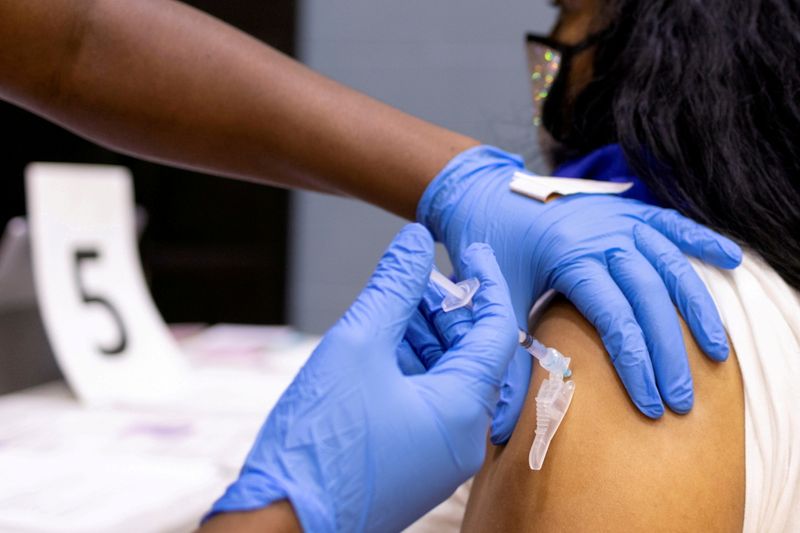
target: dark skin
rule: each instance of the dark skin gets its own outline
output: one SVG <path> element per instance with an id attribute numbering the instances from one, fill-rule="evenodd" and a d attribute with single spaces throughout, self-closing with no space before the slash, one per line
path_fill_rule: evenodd
<path id="1" fill-rule="evenodd" d="M 329 80 L 230 26 L 185 5 L 169 0 L 139 0 L 130 3 L 113 0 L 19 0 L 0 2 L 0 97 L 45 117 L 107 147 L 153 161 L 266 184 L 336 193 L 359 198 L 409 219 L 414 219 L 416 206 L 426 186 L 452 157 L 479 142 L 416 118 Z M 141 28 L 147 28 L 147 38 L 143 40 Z"/>

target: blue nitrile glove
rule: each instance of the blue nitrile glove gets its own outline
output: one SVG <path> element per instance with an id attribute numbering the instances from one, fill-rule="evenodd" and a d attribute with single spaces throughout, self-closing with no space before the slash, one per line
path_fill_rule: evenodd
<path id="1" fill-rule="evenodd" d="M 721 268 L 735 268 L 741 261 L 741 250 L 735 243 L 671 211 L 611 195 L 576 195 L 541 203 L 508 190 L 513 172 L 523 170 L 523 160 L 493 147 L 479 146 L 456 156 L 427 188 L 419 204 L 417 216 L 448 249 L 452 258 L 457 258 L 470 242 L 488 242 L 493 248 L 509 286 L 519 326 L 526 326 L 528 312 L 536 299 L 551 287 L 566 296 L 597 329 L 620 377 L 636 406 L 646 415 L 655 419 L 664 413 L 662 398 L 675 412 L 686 413 L 693 406 L 693 386 L 679 323 L 671 302 L 677 306 L 703 351 L 714 360 L 725 360 L 729 352 L 726 334 L 712 299 L 683 254 L 690 254 Z M 509 367 L 492 427 L 492 442 L 503 443 L 510 437 L 524 402 L 531 374 L 531 357 L 520 349 Z"/>
<path id="2" fill-rule="evenodd" d="M 498 397 L 503 375 L 516 347 L 517 336 L 510 296 L 492 252 L 488 245 L 472 245 L 463 253 L 464 274 L 480 279 L 481 289 L 475 294 L 470 330 L 448 350 L 435 345 L 436 334 L 423 324 L 417 307 L 428 282 L 434 255 L 433 239 L 426 229 L 417 224 L 405 227 L 387 250 L 371 280 L 345 316 L 331 329 L 274 408 L 258 436 L 239 477 L 213 506 L 212 513 L 253 510 L 288 498 L 305 530 L 314 532 L 337 531 L 394 531 L 402 529 L 447 497 L 480 468 L 485 452 L 485 437 Z M 405 377 L 397 364 L 397 350 L 436 351 L 438 360 L 426 373 Z M 410 322 L 418 329 L 407 335 Z"/>
<path id="3" fill-rule="evenodd" d="M 471 309 L 466 307 L 444 312 L 441 305 L 445 296 L 435 284 L 429 283 L 423 295 L 417 311 L 410 322 L 398 351 L 398 365 L 405 375 L 411 375 L 423 373 L 434 366 L 449 347 L 458 343 L 473 328 L 473 317 Z M 463 272 L 468 270 L 462 258 L 459 270 Z"/>

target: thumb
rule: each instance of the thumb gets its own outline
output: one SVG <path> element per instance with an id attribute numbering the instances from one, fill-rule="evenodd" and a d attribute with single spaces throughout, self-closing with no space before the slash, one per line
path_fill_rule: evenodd
<path id="1" fill-rule="evenodd" d="M 343 318 L 343 325 L 351 331 L 376 340 L 388 341 L 394 345 L 399 344 L 410 320 L 418 305 L 428 282 L 434 259 L 434 244 L 431 234 L 420 224 L 409 224 L 402 229 L 392 242 L 384 254 L 366 286 Z"/>
<path id="2" fill-rule="evenodd" d="M 473 300 L 473 326 L 442 358 L 434 368 L 434 373 L 442 373 L 460 377 L 465 380 L 465 386 L 475 391 L 481 390 L 480 384 L 485 385 L 483 392 L 487 398 L 495 396 L 507 367 L 518 346 L 518 330 L 507 285 L 490 246 L 483 244 L 473 244 L 465 252 L 462 258 L 464 276 L 477 278 L 481 285 Z"/>

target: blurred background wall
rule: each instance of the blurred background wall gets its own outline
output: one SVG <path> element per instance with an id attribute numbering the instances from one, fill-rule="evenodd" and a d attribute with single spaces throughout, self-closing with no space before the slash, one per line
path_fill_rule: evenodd
<path id="1" fill-rule="evenodd" d="M 531 117 L 532 111 L 523 44 L 526 31 L 548 32 L 555 18 L 555 10 L 547 0 L 517 0 L 501 2 L 482 0 L 299 0 L 298 49 L 299 59 L 326 75 L 410 113 L 491 144 L 525 155 L 531 168 L 538 168 Z M 361 289 L 388 242 L 405 221 L 359 202 L 311 193 L 292 193 L 289 283 L 289 320 L 303 330 L 322 333 L 338 318 Z"/>

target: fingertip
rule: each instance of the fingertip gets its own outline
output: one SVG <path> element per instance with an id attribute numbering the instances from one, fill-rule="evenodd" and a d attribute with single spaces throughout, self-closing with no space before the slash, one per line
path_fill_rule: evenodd
<path id="1" fill-rule="evenodd" d="M 688 414 L 692 410 L 693 406 L 693 400 L 689 401 L 670 403 L 669 405 L 671 410 L 677 414 L 682 415 Z"/>
<path id="2" fill-rule="evenodd" d="M 647 406 L 637 405 L 638 409 L 646 416 L 651 419 L 657 420 L 663 417 L 665 411 L 663 404 L 659 403 L 657 404 L 652 404 Z"/>
<path id="3" fill-rule="evenodd" d="M 393 240 L 393 244 L 398 245 L 405 245 L 410 251 L 433 256 L 434 250 L 434 241 L 430 232 L 422 225 L 418 223 L 412 223 L 404 226 Z"/>
<path id="4" fill-rule="evenodd" d="M 700 235 L 695 242 L 695 246 L 698 250 L 698 257 L 711 264 L 719 268 L 731 270 L 738 267 L 741 263 L 743 259 L 743 251 L 736 243 L 724 236 L 713 230 L 700 226 L 700 231 L 696 234 Z"/>
<path id="5" fill-rule="evenodd" d="M 665 407 L 656 388 L 653 380 L 652 384 L 646 382 L 646 391 L 644 395 L 641 391 L 635 392 L 631 392 L 631 398 L 641 412 L 651 419 L 659 419 L 665 414 Z"/>
<path id="6" fill-rule="evenodd" d="M 406 231 L 411 232 L 416 232 L 430 236 L 431 236 L 430 232 L 428 231 L 426 227 L 421 224 L 417 222 L 413 222 L 405 225 L 401 229 L 401 233 Z"/>
<path id="7" fill-rule="evenodd" d="M 421 224 L 410 224 L 403 227 L 388 246 L 363 290 L 343 318 L 343 323 L 357 324 L 358 328 L 376 328 L 399 341 L 420 301 L 427 285 L 434 259 L 434 244 L 431 234 Z"/>
<path id="8" fill-rule="evenodd" d="M 705 317 L 711 317 L 700 320 L 695 319 L 687 321 L 700 347 L 709 358 L 717 362 L 724 362 L 729 358 L 730 348 L 726 332 L 715 307 L 709 311 L 698 312 L 696 316 Z"/>
<path id="9" fill-rule="evenodd" d="M 670 391 L 669 396 L 665 398 L 667 404 L 672 411 L 681 414 L 687 414 L 693 408 L 694 398 L 693 387 L 691 381 L 687 384 L 683 384 L 674 390 Z"/>
<path id="10" fill-rule="evenodd" d="M 665 412 L 665 406 L 657 392 L 657 390 L 653 395 L 651 390 L 649 394 L 645 395 L 633 393 L 629 391 L 630 397 L 634 404 L 640 412 L 649 418 L 656 420 L 661 418 Z"/>
<path id="11" fill-rule="evenodd" d="M 493 250 L 488 244 L 482 243 L 471 243 L 461 255 L 460 260 L 460 273 L 463 278 L 476 278 L 480 281 L 481 285 L 480 293 L 491 286 L 500 283 L 504 279 Z"/>
<path id="12" fill-rule="evenodd" d="M 734 269 L 741 265 L 743 258 L 743 251 L 736 243 L 724 237 L 720 237 L 717 243 L 722 255 L 727 259 L 717 266 L 728 269 Z"/>
<path id="13" fill-rule="evenodd" d="M 701 258 L 711 264 L 719 268 L 728 269 L 735 269 L 741 264 L 743 257 L 742 249 L 735 243 L 729 239 L 714 231 L 704 227 L 701 232 L 706 236 L 699 241 L 698 246 L 703 253 L 699 254 Z"/>
<path id="14" fill-rule="evenodd" d="M 646 349 L 642 349 L 620 354 L 613 362 L 615 368 L 632 401 L 643 414 L 652 419 L 657 419 L 663 416 L 665 408 L 658 390 L 653 369 Z"/>
<path id="15" fill-rule="evenodd" d="M 393 270 L 396 270 L 398 274 L 404 272 L 419 280 L 425 279 L 425 285 L 427 285 L 427 279 L 434 264 L 435 254 L 433 237 L 425 227 L 417 223 L 405 225 L 394 239 L 381 260 L 381 265 Z"/>
<path id="16" fill-rule="evenodd" d="M 707 351 L 708 356 L 715 361 L 720 362 L 724 362 L 728 360 L 730 353 L 730 349 L 727 340 L 725 342 L 717 344 Z"/>

